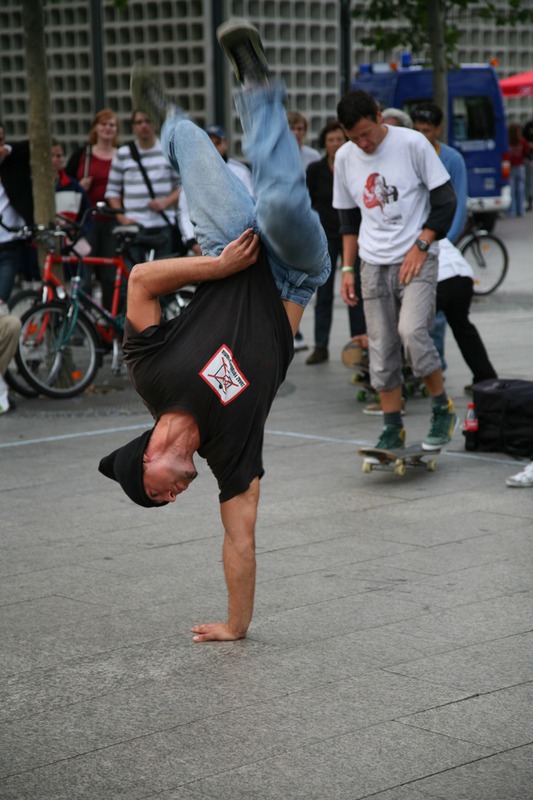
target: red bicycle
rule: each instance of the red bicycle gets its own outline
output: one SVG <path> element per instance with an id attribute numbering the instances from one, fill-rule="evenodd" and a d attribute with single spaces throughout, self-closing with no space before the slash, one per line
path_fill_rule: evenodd
<path id="1" fill-rule="evenodd" d="M 20 316 L 23 327 L 15 360 L 8 368 L 6 380 L 14 390 L 25 396 L 34 396 L 41 393 L 53 397 L 72 397 L 83 392 L 92 381 L 106 353 L 112 352 L 111 372 L 118 375 L 122 370 L 122 336 L 124 325 L 124 289 L 130 273 L 123 257 L 133 245 L 145 247 L 147 261 L 152 260 L 154 249 L 162 244 L 161 238 L 148 233 L 136 225 L 119 226 L 113 230 L 117 241 L 117 254 L 113 259 L 78 255 L 76 251 L 76 238 L 83 224 L 75 226 L 74 232 L 69 219 L 67 228 L 61 219 L 58 225 L 26 227 L 18 231 L 19 237 L 30 242 L 46 240 L 48 249 L 45 261 L 41 288 L 21 290 L 10 298 L 9 306 L 12 313 Z M 81 289 L 81 265 L 115 268 L 115 276 L 111 312 L 104 308 Z M 193 291 L 183 291 L 179 295 L 161 299 L 166 318 L 177 315 L 191 299 Z M 71 267 L 76 271 L 68 287 L 54 272 L 54 266 Z M 99 203 L 96 209 L 90 209 L 88 213 L 121 213 Z M 63 239 L 63 253 L 57 254 L 55 242 L 58 236 Z M 66 248 L 65 243 L 67 236 L 74 241 Z M 68 328 L 63 322 L 68 316 Z M 59 335 L 62 323 L 64 331 Z M 62 341 L 68 332 L 67 341 Z"/>

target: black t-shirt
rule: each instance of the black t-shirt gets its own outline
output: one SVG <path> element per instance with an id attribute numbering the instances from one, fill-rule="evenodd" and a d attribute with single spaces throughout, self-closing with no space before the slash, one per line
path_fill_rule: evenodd
<path id="1" fill-rule="evenodd" d="M 273 400 L 286 372 L 293 355 L 293 338 L 288 319 L 263 250 L 258 262 L 250 268 L 220 281 L 207 282 L 199 286 L 191 303 L 176 319 L 153 326 L 138 334 L 126 320 L 124 343 L 124 354 L 133 385 L 156 420 L 168 410 L 180 410 L 190 413 L 198 424 L 201 443 L 197 453 L 206 459 L 218 482 L 221 503 L 247 490 L 254 477 L 263 475 L 262 452 L 264 426 Z"/>

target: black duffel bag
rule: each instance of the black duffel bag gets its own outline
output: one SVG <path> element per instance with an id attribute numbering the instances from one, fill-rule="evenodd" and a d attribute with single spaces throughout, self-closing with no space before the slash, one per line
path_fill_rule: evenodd
<path id="1" fill-rule="evenodd" d="M 480 450 L 506 453 L 518 457 L 533 457 L 533 382 L 516 379 L 490 379 L 473 385 L 474 404 L 479 424 L 478 441 Z"/>

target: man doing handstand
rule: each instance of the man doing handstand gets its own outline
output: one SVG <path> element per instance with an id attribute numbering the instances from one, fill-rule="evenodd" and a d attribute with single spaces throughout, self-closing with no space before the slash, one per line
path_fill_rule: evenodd
<path id="1" fill-rule="evenodd" d="M 206 459 L 218 482 L 221 516 L 224 529 L 223 561 L 228 592 L 228 621 L 193 626 L 194 642 L 245 638 L 252 616 L 255 582 L 255 530 L 262 465 L 264 426 L 272 403 L 293 356 L 293 340 L 305 307 L 316 289 L 328 278 L 330 267 L 326 237 L 310 202 L 296 142 L 289 129 L 283 104 L 285 93 L 282 83 L 272 80 L 257 29 L 242 19 L 224 23 L 216 33 L 243 88 L 235 94 L 243 129 L 243 151 L 252 168 L 256 202 L 223 161 L 205 132 L 167 102 L 159 88 L 141 67 L 133 70 L 132 81 L 133 102 L 152 118 L 165 119 L 160 138 L 172 165 L 180 173 L 196 235 L 204 256 L 136 265 L 129 279 L 124 352 L 132 382 L 156 421 L 153 428 L 100 461 L 100 472 L 119 482 L 128 496 L 141 506 L 152 507 L 174 502 L 196 477 L 194 453 Z M 192 282 L 200 284 L 190 305 L 172 322 L 163 322 L 158 298 Z"/>

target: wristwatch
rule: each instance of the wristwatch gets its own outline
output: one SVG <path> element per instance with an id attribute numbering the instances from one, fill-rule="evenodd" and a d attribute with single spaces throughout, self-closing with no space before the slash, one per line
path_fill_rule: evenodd
<path id="1" fill-rule="evenodd" d="M 415 243 L 416 245 L 420 250 L 420 251 L 425 252 L 429 250 L 430 244 L 427 240 L 418 238 Z"/>

